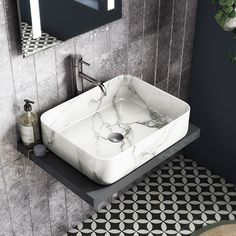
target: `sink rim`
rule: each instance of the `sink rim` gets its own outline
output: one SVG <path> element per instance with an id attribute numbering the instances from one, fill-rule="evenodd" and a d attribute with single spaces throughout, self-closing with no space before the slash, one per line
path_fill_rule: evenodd
<path id="1" fill-rule="evenodd" d="M 177 118 L 172 120 L 168 124 L 137 142 L 129 147 L 125 150 L 117 154 L 112 156 L 103 158 L 102 156 L 98 156 L 88 152 L 81 146 L 77 144 L 76 144 L 70 140 L 53 127 L 53 128 L 48 125 L 46 120 L 47 118 L 48 113 L 55 109 L 55 108 L 64 105 L 62 104 L 70 103 L 86 96 L 90 93 L 94 93 L 96 90 L 100 92 L 100 90 L 97 86 L 87 91 L 86 92 L 66 101 L 50 109 L 42 114 L 40 118 L 41 123 L 47 127 L 50 131 L 54 133 L 54 131 L 57 135 L 76 147 L 77 148 L 78 148 L 85 153 L 90 156 L 90 157 L 100 161 L 113 161 L 113 160 L 118 158 L 126 152 L 130 152 L 130 150 L 134 149 L 135 146 L 139 146 L 142 142 L 149 140 L 147 139 L 152 139 L 152 138 L 159 130 L 163 130 L 164 128 L 168 129 L 169 127 L 170 126 L 178 120 L 179 120 L 188 113 L 190 113 L 191 108 L 190 108 L 189 104 L 182 100 L 158 88 L 154 86 L 149 84 L 145 81 L 141 81 L 143 82 L 148 84 L 148 85 L 153 87 L 160 92 L 166 95 L 171 97 L 177 101 L 180 102 L 186 106 L 186 111 L 181 115 Z M 133 76 L 127 75 L 121 75 L 116 77 L 115 77 L 110 80 L 105 82 L 104 84 L 105 86 L 109 84 L 112 80 L 122 80 L 127 76 L 129 76 L 132 80 L 141 80 Z M 91 116 L 92 114 L 88 115 Z"/>
<path id="2" fill-rule="evenodd" d="M 118 76 L 117 76 L 103 83 L 105 87 L 114 80 L 122 80 L 127 76 L 131 78 L 133 80 L 141 81 L 148 84 L 148 85 L 153 87 L 160 92 L 164 94 L 166 94 L 174 99 L 183 103 L 187 107 L 187 111 L 186 112 L 191 110 L 191 109 L 190 105 L 186 102 L 163 90 L 153 85 L 152 85 L 145 81 L 134 76 L 130 75 L 123 74 Z M 40 121 L 43 121 L 45 116 L 54 109 L 67 103 L 69 104 L 70 103 L 86 96 L 87 94 L 92 93 L 97 90 L 98 91 L 100 92 L 100 88 L 96 87 L 94 87 L 90 89 L 81 94 L 78 95 L 70 99 L 55 106 L 44 112 L 43 113 L 40 118 Z"/>

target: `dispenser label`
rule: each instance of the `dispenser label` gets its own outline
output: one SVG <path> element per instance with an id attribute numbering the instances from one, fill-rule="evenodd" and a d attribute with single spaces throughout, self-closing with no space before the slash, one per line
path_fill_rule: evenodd
<path id="1" fill-rule="evenodd" d="M 35 139 L 34 141 L 34 133 L 32 125 L 31 127 L 22 126 L 21 124 L 20 129 L 21 136 L 23 143 L 30 144 L 34 143 Z"/>

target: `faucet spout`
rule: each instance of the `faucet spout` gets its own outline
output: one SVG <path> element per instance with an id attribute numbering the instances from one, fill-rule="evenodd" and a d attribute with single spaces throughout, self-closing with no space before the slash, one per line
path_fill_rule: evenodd
<path id="1" fill-rule="evenodd" d="M 107 95 L 107 91 L 106 88 L 102 82 L 100 82 L 98 86 L 99 86 L 105 97 Z"/>
<path id="2" fill-rule="evenodd" d="M 103 83 L 103 82 L 97 80 L 87 75 L 82 72 L 79 72 L 79 78 L 80 76 L 83 80 L 84 79 L 92 84 L 94 84 L 94 85 L 99 87 L 104 95 L 105 97 L 107 94 L 106 88 Z"/>
<path id="3" fill-rule="evenodd" d="M 85 80 L 96 86 L 98 86 L 101 90 L 104 96 L 108 95 L 107 94 L 107 92 L 106 88 L 102 82 L 91 77 L 83 72 L 83 65 L 85 65 L 89 66 L 90 64 L 84 61 L 83 60 L 81 55 L 74 55 L 76 56 L 72 57 L 72 65 L 74 69 L 75 79 L 76 89 L 77 87 L 77 93 L 79 92 L 83 92 L 83 80 Z"/>

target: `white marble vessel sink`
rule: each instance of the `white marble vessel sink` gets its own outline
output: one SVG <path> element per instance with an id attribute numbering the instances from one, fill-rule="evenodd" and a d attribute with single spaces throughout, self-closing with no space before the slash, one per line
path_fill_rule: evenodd
<path id="1" fill-rule="evenodd" d="M 41 117 L 42 130 L 44 143 L 50 150 L 91 179 L 100 184 L 112 184 L 172 145 L 185 136 L 188 130 L 190 109 L 188 104 L 173 96 L 137 78 L 126 75 L 122 75 L 104 83 L 107 90 L 107 96 L 104 96 L 99 87 L 94 88 L 44 113 Z"/>

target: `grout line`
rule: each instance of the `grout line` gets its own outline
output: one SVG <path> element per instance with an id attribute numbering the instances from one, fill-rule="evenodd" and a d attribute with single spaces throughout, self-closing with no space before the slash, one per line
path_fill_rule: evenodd
<path id="1" fill-rule="evenodd" d="M 37 100 L 38 106 L 38 112 L 41 110 L 39 100 L 39 94 L 38 83 L 36 69 L 35 55 L 33 55 L 33 62 L 35 74 L 34 79 L 35 77 L 35 83 L 37 95 L 37 99 L 38 101 Z"/>
<path id="2" fill-rule="evenodd" d="M 167 81 L 167 91 L 169 91 L 169 84 L 170 70 L 171 60 L 172 48 L 172 44 L 173 38 L 172 40 L 173 33 L 174 17 L 175 8 L 175 4 L 177 0 L 173 0 L 172 7 L 172 14 L 171 27 L 170 42 L 169 55 L 168 66 Z"/>
<path id="3" fill-rule="evenodd" d="M 159 30 L 160 16 L 161 0 L 158 0 L 158 14 L 157 18 L 158 16 L 157 25 L 156 33 L 157 35 L 156 48 L 156 52 L 155 65 L 154 86 L 158 85 L 157 84 L 157 75 L 158 77 L 157 73 L 158 57 L 159 47 L 158 49 L 159 45 L 159 32 L 160 34 Z"/>
<path id="4" fill-rule="evenodd" d="M 183 66 L 184 50 L 185 46 L 186 30 L 187 21 L 188 7 L 188 0 L 186 0 L 185 11 L 184 27 L 183 39 L 182 52 L 181 59 L 180 74 L 179 82 L 178 87 L 178 97 L 180 97 L 180 93 L 182 78 L 181 79 L 183 71 Z"/>
<path id="5" fill-rule="evenodd" d="M 57 46 L 53 47 L 54 56 L 55 66 L 55 73 L 57 85 L 57 102 L 58 104 L 60 99 L 59 92 L 59 83 L 58 78 L 59 74 L 57 68 L 57 62 L 56 51 L 56 47 Z"/>
<path id="6" fill-rule="evenodd" d="M 68 232 L 69 230 L 69 224 L 68 217 L 67 204 L 68 206 L 67 201 L 66 188 L 64 188 L 64 192 L 65 206 L 65 210 L 66 222 L 66 226 Z"/>
<path id="7" fill-rule="evenodd" d="M 16 130 L 17 138 L 18 136 L 17 117 L 17 105 L 16 90 L 14 76 L 12 62 L 12 51 L 10 41 L 10 35 L 9 24 L 9 20 L 5 14 L 6 14 L 6 11 L 4 10 L 5 23 L 4 25 L 7 39 L 8 51 L 9 58 L 11 71 L 12 85 L 14 101 L 14 109 L 16 109 L 14 129 Z M 3 7 L 5 10 L 6 8 L 5 1 L 2 1 Z M 2 153 L 1 156 L 1 166 L 3 166 L 2 163 Z"/>
<path id="8" fill-rule="evenodd" d="M 143 27 L 142 32 L 142 37 L 145 37 L 145 16 L 146 4 L 146 0 L 143 0 L 143 11 L 142 12 L 143 16 L 142 17 L 143 21 L 142 24 L 143 22 L 142 27 Z"/>
<path id="9" fill-rule="evenodd" d="M 9 23 L 9 19 L 7 18 L 6 11 L 6 3 L 7 2 L 3 1 L 2 2 L 4 13 L 4 26 L 6 34 L 8 49 L 9 59 L 11 71 L 12 83 L 13 93 L 15 105 L 16 107 L 17 101 L 16 96 L 16 92 L 14 76 L 12 64 L 12 50 L 10 42 L 10 36 Z M 6 186 L 6 182 L 3 169 L 3 166 L 1 165 L 2 167 L 2 177 L 4 185 L 5 195 L 6 193 L 7 207 L 9 212 L 10 222 L 12 234 L 14 234 L 13 225 L 13 219 L 11 213 L 10 207 L 10 203 L 8 193 Z M 16 133 L 18 136 L 17 123 L 17 117 L 15 114 L 15 125 Z M 32 227 L 32 219 L 30 215 L 31 225 Z M 2 165 L 2 152 L 1 154 L 1 163 Z M 24 170 L 24 165 L 23 168 Z"/>
<path id="10" fill-rule="evenodd" d="M 143 76 L 144 64 L 144 54 L 143 56 L 144 50 L 144 35 L 145 19 L 145 10 L 146 6 L 145 2 L 146 4 L 145 0 L 143 1 L 142 16 L 142 22 L 143 20 L 142 25 L 142 37 L 141 35 L 142 41 L 141 56 L 142 61 L 141 70 L 141 80 L 143 80 Z"/>
<path id="11" fill-rule="evenodd" d="M 31 207 L 29 195 L 28 196 L 28 206 L 30 217 L 31 227 L 32 231 L 32 235 L 34 235 L 33 224 L 31 211 Z M 24 178 L 27 189 L 28 191 L 29 189 L 29 187 L 27 183 L 25 172 L 25 157 L 23 157 L 23 166 Z"/>
<path id="12" fill-rule="evenodd" d="M 21 153 L 18 158 L 13 160 L 9 162 L 6 163 L 8 164 L 3 164 L 0 168 L 1 169 L 3 169 L 9 165 L 21 159 L 22 158 Z"/>
<path id="13" fill-rule="evenodd" d="M 49 201 L 49 197 L 48 188 L 47 190 L 47 194 L 46 192 L 47 197 L 46 202 L 47 200 L 48 214 L 49 220 L 49 224 L 51 236 L 53 235 L 52 227 L 51 220 L 50 208 Z M 47 178 L 46 173 L 45 171 L 44 174 L 44 181 L 48 181 L 45 179 Z"/>
<path id="14" fill-rule="evenodd" d="M 3 171 L 2 169 L 1 174 L 2 172 L 2 177 L 4 185 L 4 189 L 7 203 L 8 213 L 9 211 L 10 222 L 9 222 L 11 226 L 12 236 L 14 232 L 13 228 L 13 224 L 10 208 L 10 203 L 8 193 L 6 186 L 6 182 Z"/>

